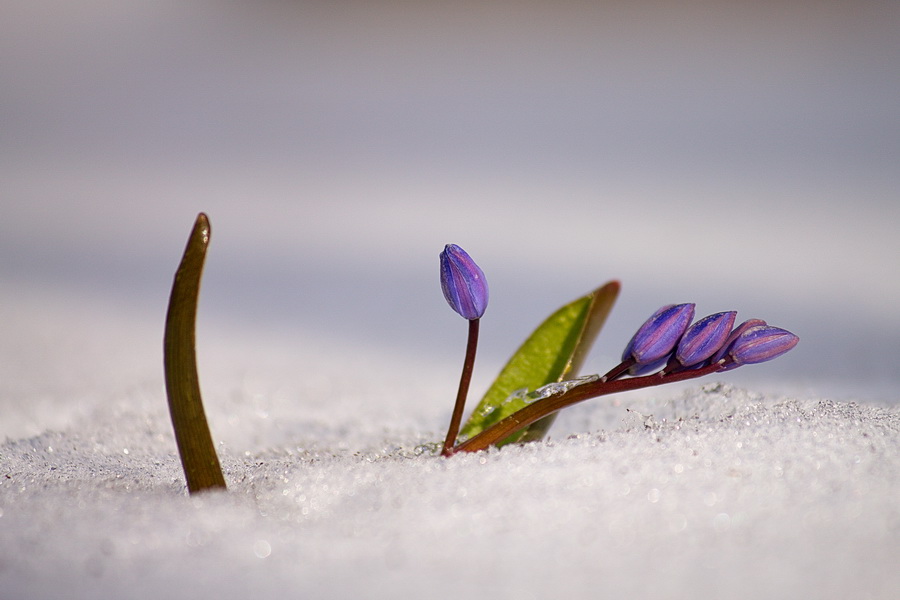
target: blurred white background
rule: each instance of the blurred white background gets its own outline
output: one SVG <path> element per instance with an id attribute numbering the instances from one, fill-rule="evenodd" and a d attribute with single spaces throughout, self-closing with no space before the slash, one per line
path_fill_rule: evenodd
<path id="1" fill-rule="evenodd" d="M 775 363 L 730 373 L 729 381 L 777 389 L 782 382 L 830 397 L 896 402 L 900 345 L 900 201 L 900 4 L 893 2 L 581 3 L 241 2 L 41 2 L 3 2 L 0 30 L 0 323 L 4 331 L 0 385 L 9 401 L 84 379 L 92 384 L 160 370 L 161 331 L 171 280 L 196 212 L 210 214 L 213 236 L 200 310 L 201 361 L 212 365 L 226 350 L 205 340 L 226 340 L 245 369 L 266 358 L 253 352 L 251 339 L 321 346 L 351 378 L 355 363 L 371 353 L 394 358 L 402 376 L 443 370 L 452 384 L 462 359 L 465 326 L 440 297 L 437 255 L 448 241 L 462 245 L 480 262 L 492 287 L 476 378 L 484 385 L 527 333 L 552 310 L 611 278 L 621 279 L 624 292 L 599 343 L 591 371 L 606 370 L 640 322 L 663 303 L 696 301 L 699 315 L 730 309 L 791 329 L 803 338 L 795 352 Z M 308 376 L 298 364 L 295 386 Z"/>

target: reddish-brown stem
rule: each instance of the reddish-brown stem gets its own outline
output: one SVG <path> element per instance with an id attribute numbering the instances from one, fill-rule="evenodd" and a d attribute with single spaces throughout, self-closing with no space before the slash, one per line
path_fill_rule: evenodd
<path id="1" fill-rule="evenodd" d="M 619 364 L 604 375 L 600 380 L 607 381 L 611 381 L 617 379 L 627 373 L 628 369 L 635 364 L 635 359 L 632 357 L 628 357 Z"/>
<path id="2" fill-rule="evenodd" d="M 563 394 L 536 401 L 448 451 L 443 452 L 445 456 L 461 452 L 473 452 L 484 450 L 517 431 L 546 416 L 585 400 L 599 396 L 628 391 L 700 377 L 717 372 L 723 365 L 721 361 L 695 370 L 685 370 L 672 373 L 657 373 L 645 376 L 611 381 L 600 380 L 576 386 Z"/>
<path id="3" fill-rule="evenodd" d="M 467 347 L 456 400 L 441 455 L 448 456 L 454 452 L 453 448 L 459 431 L 473 368 L 477 346 L 480 319 L 473 319 L 468 321 L 469 325 Z"/>

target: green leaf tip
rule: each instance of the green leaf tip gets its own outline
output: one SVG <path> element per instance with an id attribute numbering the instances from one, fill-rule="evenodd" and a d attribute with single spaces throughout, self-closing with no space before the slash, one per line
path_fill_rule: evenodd
<path id="1" fill-rule="evenodd" d="M 226 485 L 212 440 L 201 398 L 196 362 L 195 337 L 195 325 L 201 277 L 211 233 L 209 221 L 205 213 L 200 213 L 195 222 L 173 282 L 166 319 L 164 341 L 164 369 L 168 403 L 176 440 L 189 491 L 192 494 L 211 489 L 225 489 Z"/>
<path id="2" fill-rule="evenodd" d="M 544 385 L 574 378 L 578 374 L 618 295 L 620 288 L 619 281 L 610 281 L 604 285 L 558 309 L 539 325 L 511 357 L 478 405 L 460 433 L 461 439 L 468 439 L 525 407 L 525 400 L 508 400 L 513 393 L 524 388 L 532 391 Z M 549 415 L 501 441 L 498 446 L 509 443 L 534 441 L 544 438 L 556 415 Z"/>

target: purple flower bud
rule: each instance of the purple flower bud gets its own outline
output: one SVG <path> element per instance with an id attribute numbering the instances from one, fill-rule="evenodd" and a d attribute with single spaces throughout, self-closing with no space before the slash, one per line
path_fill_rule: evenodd
<path id="1" fill-rule="evenodd" d="M 790 350 L 799 342 L 799 337 L 786 330 L 766 325 L 750 327 L 739 334 L 728 350 L 728 354 L 736 365 L 761 363 L 778 357 Z"/>
<path id="2" fill-rule="evenodd" d="M 487 283 L 483 272 L 467 253 L 457 245 L 448 244 L 440 255 L 441 283 L 443 293 L 445 298 L 452 309 L 468 320 L 479 319 L 484 313 L 488 303 L 489 295 Z"/>
<path id="3" fill-rule="evenodd" d="M 684 304 L 664 306 L 654 313 L 638 330 L 628 344 L 623 355 L 622 361 L 633 358 L 636 366 L 631 370 L 632 374 L 643 371 L 642 367 L 656 363 L 666 358 L 673 351 L 693 318 L 695 306 L 692 302 Z"/>
<path id="4" fill-rule="evenodd" d="M 688 328 L 682 337 L 675 353 L 675 359 L 685 367 L 689 367 L 701 363 L 716 353 L 726 341 L 734 323 L 736 315 L 735 311 L 717 313 L 700 319 Z"/>
<path id="5" fill-rule="evenodd" d="M 764 320 L 758 319 L 750 319 L 745 321 L 733 329 L 728 338 L 718 351 L 714 354 L 710 360 L 711 363 L 715 363 L 724 358 L 736 338 L 746 330 L 752 327 L 763 326 L 767 324 Z M 739 366 L 739 364 L 731 363 L 725 366 L 724 371 Z"/>

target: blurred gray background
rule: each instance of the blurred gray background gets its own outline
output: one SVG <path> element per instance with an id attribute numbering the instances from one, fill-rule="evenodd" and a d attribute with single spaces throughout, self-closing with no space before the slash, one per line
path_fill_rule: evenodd
<path id="1" fill-rule="evenodd" d="M 438 283 L 438 253 L 448 241 L 464 246 L 485 270 L 493 294 L 482 328 L 480 378 L 489 378 L 530 330 L 553 309 L 614 277 L 624 288 L 589 370 L 606 371 L 639 323 L 663 303 L 696 301 L 699 315 L 730 309 L 794 330 L 803 340 L 794 353 L 772 364 L 730 373 L 728 380 L 764 386 L 780 380 L 829 396 L 896 402 L 900 345 L 900 198 L 900 2 L 459 2 L 35 2 L 0 1 L 0 319 L 9 356 L 24 361 L 17 348 L 36 347 L 29 336 L 69 347 L 74 361 L 86 345 L 105 349 L 112 364 L 131 350 L 157 362 L 160 339 L 135 336 L 132 348 L 113 347 L 103 340 L 132 319 L 161 329 L 171 280 L 196 212 L 208 212 L 214 233 L 201 301 L 201 330 L 240 345 L 242 332 L 344 348 L 347 373 L 366 351 L 397 357 L 398 373 L 445 361 L 452 380 L 461 362 L 466 327 L 445 305 Z M 3 377 L 44 379 L 8 361 Z"/>

